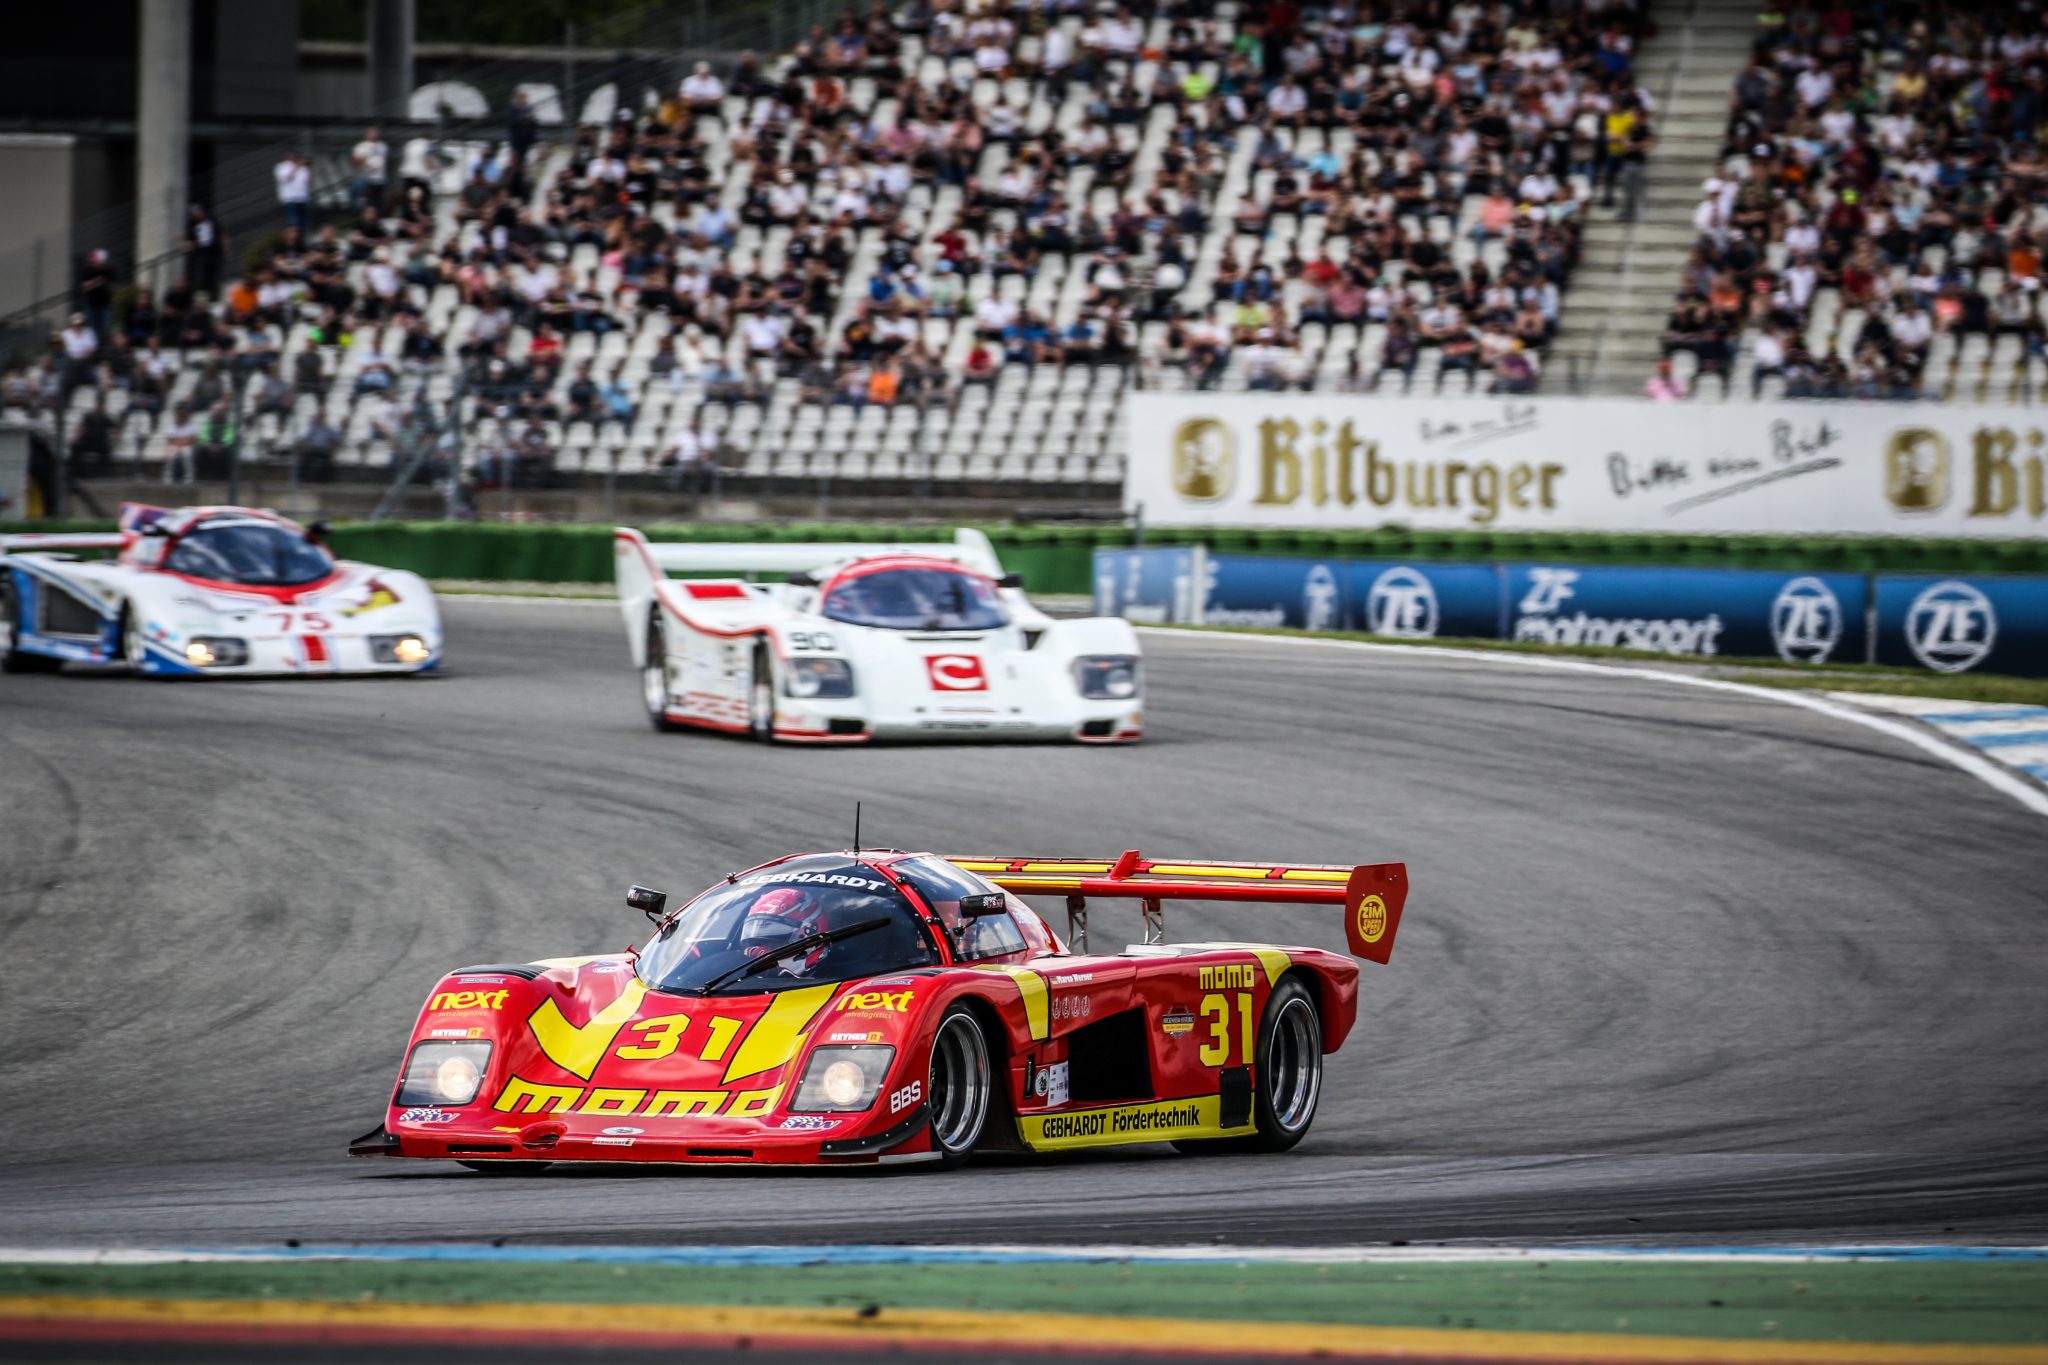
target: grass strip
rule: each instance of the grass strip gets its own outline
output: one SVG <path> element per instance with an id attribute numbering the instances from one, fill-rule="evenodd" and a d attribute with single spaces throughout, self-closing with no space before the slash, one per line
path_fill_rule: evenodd
<path id="1" fill-rule="evenodd" d="M 707 1305 L 855 1309 L 934 1309 L 1505 1331 L 1649 1334 L 1741 1339 L 2022 1345 L 2048 1343 L 2048 1264 L 1990 1262 L 1737 1264 L 1642 1261 L 1339 1265 L 1079 1263 L 1003 1265 L 834 1266 L 822 1250 L 818 1264 L 769 1268 L 514 1262 L 287 1262 L 88 1266 L 0 1264 L 0 1294 L 463 1304 L 488 1302 Z"/>

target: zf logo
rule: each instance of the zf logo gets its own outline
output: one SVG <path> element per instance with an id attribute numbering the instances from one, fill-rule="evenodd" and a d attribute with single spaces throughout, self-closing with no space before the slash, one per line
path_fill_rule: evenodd
<path id="1" fill-rule="evenodd" d="M 1979 590 L 1964 582 L 1948 580 L 1930 586 L 1917 596 L 1906 613 L 1905 632 L 1911 651 L 1924 666 L 1940 672 L 1963 672 L 1977 665 L 1993 650 L 1998 622 L 1990 602 Z"/>
<path id="2" fill-rule="evenodd" d="M 1564 601 L 1575 595 L 1572 585 L 1580 575 L 1578 570 L 1534 567 L 1529 570 L 1530 581 L 1528 590 L 1520 603 L 1520 611 L 1529 614 L 1548 614 L 1557 611 Z"/>
<path id="3" fill-rule="evenodd" d="M 1367 602 L 1368 628 L 1375 634 L 1407 638 L 1433 638 L 1438 630 L 1438 602 L 1430 581 L 1415 569 L 1398 566 L 1381 573 L 1371 587 Z"/>
<path id="4" fill-rule="evenodd" d="M 892 1093 L 889 1099 L 889 1108 L 892 1116 L 918 1102 L 922 1096 L 922 1081 L 913 1081 L 907 1086 Z"/>
<path id="5" fill-rule="evenodd" d="M 988 681 L 980 658 L 967 655 L 935 655 L 927 657 L 926 662 L 932 687 L 937 691 L 988 691 Z"/>
<path id="6" fill-rule="evenodd" d="M 1339 623 L 1339 596 L 1337 579 L 1329 566 L 1318 564 L 1312 567 L 1307 576 L 1304 588 L 1304 628 L 1311 630 L 1327 630 L 1336 628 Z"/>
<path id="7" fill-rule="evenodd" d="M 1787 581 L 1774 601 L 1771 614 L 1773 640 L 1779 656 L 1788 662 L 1819 663 L 1826 661 L 1840 640 L 1844 624 L 1839 600 L 1821 579 L 1808 576 Z"/>

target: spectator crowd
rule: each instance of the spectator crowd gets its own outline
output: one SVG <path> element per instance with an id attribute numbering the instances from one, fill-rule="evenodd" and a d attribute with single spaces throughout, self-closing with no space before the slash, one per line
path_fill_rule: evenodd
<path id="1" fill-rule="evenodd" d="M 1698 234 L 1662 341 L 1667 363 L 1650 382 L 1652 397 L 1684 397 L 1703 382 L 1796 398 L 1906 399 L 1948 396 L 1974 376 L 1977 397 L 1987 396 L 1995 360 L 2036 369 L 2048 351 L 2041 313 L 2044 85 L 2048 67 L 2048 30 L 2038 6 L 1879 0 L 1799 0 L 1764 7 L 1749 61 L 1735 78 L 1720 168 L 1705 182 L 1693 222 Z M 1691 385 L 1672 373 L 1668 360 L 1683 352 L 1697 359 Z"/>
<path id="2" fill-rule="evenodd" d="M 199 477 L 257 426 L 322 468 L 365 446 L 429 464 L 461 458 L 484 481 L 546 478 L 566 446 L 634 448 L 688 482 L 739 435 L 757 446 L 897 430 L 901 411 L 961 438 L 1050 441 L 1010 419 L 1051 402 L 1106 456 L 1113 401 L 1127 384 L 1367 391 L 1395 377 L 1513 394 L 1535 391 L 1594 200 L 1632 213 L 1655 110 L 1632 70 L 1642 21 L 1630 0 L 1393 0 L 1305 9 L 1291 0 L 1144 4 L 914 0 L 892 11 L 879 2 L 810 33 L 777 59 L 693 64 L 668 87 L 549 141 L 523 95 L 495 140 L 438 148 L 364 132 L 329 178 L 296 153 L 275 166 L 276 225 L 258 241 L 231 243 L 204 207 L 193 206 L 178 278 L 163 291 L 131 287 L 102 253 L 82 263 L 75 314 L 40 358 L 0 379 L 0 405 L 66 409 L 82 467 L 108 460 L 125 439 L 161 458 L 165 479 Z M 1823 30 L 1794 19 L 1760 58 L 1768 70 Z"/>

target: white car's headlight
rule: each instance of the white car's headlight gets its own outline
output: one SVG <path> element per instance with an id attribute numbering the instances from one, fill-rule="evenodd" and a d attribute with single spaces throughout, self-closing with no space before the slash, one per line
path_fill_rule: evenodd
<path id="1" fill-rule="evenodd" d="M 892 1063 L 895 1049 L 886 1045 L 857 1045 L 849 1046 L 821 1046 L 813 1051 L 789 1111 L 794 1113 L 857 1112 L 872 1107 Z"/>
<path id="2" fill-rule="evenodd" d="M 219 637 L 193 637 L 185 646 L 186 662 L 198 667 L 233 666 L 247 664 L 249 657 L 247 642 L 239 638 Z"/>
<path id="3" fill-rule="evenodd" d="M 799 698 L 846 698 L 854 695 L 854 677 L 850 666 L 845 660 L 834 658 L 798 658 L 791 660 L 785 682 L 785 690 L 789 696 Z"/>
<path id="4" fill-rule="evenodd" d="M 1076 684 L 1083 698 L 1105 700 L 1127 700 L 1137 697 L 1140 689 L 1140 664 L 1137 656 L 1125 655 L 1085 656 L 1077 659 L 1073 665 Z"/>
<path id="5" fill-rule="evenodd" d="M 419 1043 L 413 1051 L 394 1103 L 403 1106 L 435 1106 L 467 1104 L 474 1099 L 481 1086 L 492 1048 L 490 1041 L 436 1041 Z"/>
<path id="6" fill-rule="evenodd" d="M 370 643 L 373 657 L 377 663 L 392 663 L 412 665 L 424 663 L 431 655 L 431 649 L 420 636 L 413 634 L 388 636 L 371 636 Z"/>

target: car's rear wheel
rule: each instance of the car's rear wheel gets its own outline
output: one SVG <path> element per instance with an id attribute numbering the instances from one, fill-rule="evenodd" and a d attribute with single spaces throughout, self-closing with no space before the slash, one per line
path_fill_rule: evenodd
<path id="1" fill-rule="evenodd" d="M 59 659 L 25 652 L 19 648 L 20 617 L 14 573 L 0 568 L 0 672 L 15 674 L 57 671 L 63 662 Z"/>
<path id="2" fill-rule="evenodd" d="M 750 737 L 761 742 L 773 742 L 776 704 L 776 681 L 771 652 L 764 646 L 757 646 L 754 653 L 748 697 L 748 732 Z"/>
<path id="3" fill-rule="evenodd" d="M 986 1039 L 975 1013 L 963 1005 L 954 1005 L 942 1019 L 934 1036 L 925 1097 L 928 1106 L 931 1144 L 948 1164 L 963 1163 L 983 1136 L 993 1099 L 993 1073 Z"/>
<path id="4" fill-rule="evenodd" d="M 1245 1137 L 1175 1142 L 1177 1149 L 1192 1152 L 1281 1152 L 1296 1146 L 1308 1132 L 1318 1105 L 1323 1068 L 1320 1020 L 1314 995 L 1298 978 L 1287 977 L 1272 991 L 1260 1021 L 1254 1072 L 1254 1134 Z"/>
<path id="5" fill-rule="evenodd" d="M 504 1177 L 536 1174 L 554 1164 L 548 1161 L 498 1160 L 494 1161 L 459 1161 L 461 1166 L 481 1174 Z"/>
<path id="6" fill-rule="evenodd" d="M 669 718 L 667 712 L 669 696 L 668 659 L 660 608 L 656 607 L 650 615 L 646 644 L 645 663 L 642 670 L 643 701 L 652 727 L 659 732 L 669 733 L 684 729 L 681 724 Z"/>

